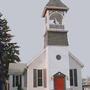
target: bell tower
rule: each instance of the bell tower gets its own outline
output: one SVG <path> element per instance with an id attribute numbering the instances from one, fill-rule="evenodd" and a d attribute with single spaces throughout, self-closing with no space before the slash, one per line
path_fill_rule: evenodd
<path id="1" fill-rule="evenodd" d="M 67 12 L 69 8 L 59 0 L 49 0 L 49 1 L 45 7 L 43 13 L 43 15 L 42 15 L 45 19 L 46 32 L 44 36 L 44 47 L 46 47 L 48 45 L 62 45 L 60 46 L 64 45 L 62 46 L 68 46 L 67 31 L 63 30 L 65 29 L 63 23 L 63 19 L 65 12 Z"/>
<path id="2" fill-rule="evenodd" d="M 64 75 L 64 81 L 63 86 L 61 90 L 69 90 L 70 86 L 69 75 L 69 58 L 68 51 L 69 53 L 68 46 L 69 46 L 68 42 L 67 31 L 66 31 L 63 23 L 63 19 L 65 14 L 68 10 L 69 8 L 62 2 L 60 1 L 62 0 L 49 0 L 49 1 L 46 5 L 44 9 L 43 13 L 42 15 L 44 19 L 45 17 L 45 28 L 46 26 L 44 37 L 44 48 L 46 49 L 46 53 L 47 57 L 46 55 L 47 65 L 46 65 L 48 68 L 48 75 L 49 79 L 48 80 L 48 84 L 49 90 L 57 90 L 54 88 L 58 86 L 53 86 L 58 84 L 55 84 L 55 80 L 56 80 L 54 76 L 54 75 L 58 76 L 59 75 Z M 56 89 L 59 90 L 61 89 Z"/>

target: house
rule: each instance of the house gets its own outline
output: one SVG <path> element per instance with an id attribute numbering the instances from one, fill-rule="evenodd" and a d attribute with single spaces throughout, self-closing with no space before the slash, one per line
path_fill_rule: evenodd
<path id="1" fill-rule="evenodd" d="M 90 90 L 90 78 L 86 78 L 88 79 L 84 79 L 83 78 L 82 83 L 83 90 Z"/>
<path id="2" fill-rule="evenodd" d="M 25 90 L 26 90 L 26 86 L 25 86 L 27 82 L 26 79 L 27 81 L 26 77 L 26 73 L 27 75 L 26 70 L 27 64 L 19 63 L 10 63 L 9 68 L 9 90 L 18 90 L 18 88 L 19 86 Z"/>
<path id="3" fill-rule="evenodd" d="M 69 9 L 64 3 L 59 0 L 49 0 L 49 1 L 45 7 L 42 15 L 45 20 L 45 24 L 46 28 L 44 36 L 44 48 L 40 54 L 36 57 L 33 59 L 32 63 L 28 63 L 27 65 L 17 64 L 10 64 L 9 71 L 10 77 L 9 81 L 10 85 L 10 90 L 18 90 L 16 89 L 18 85 L 17 83 L 16 87 L 13 86 L 13 85 L 15 81 L 13 76 L 15 75 L 16 77 L 16 81 L 20 86 L 20 80 L 22 84 L 23 85 L 21 85 L 24 90 L 82 90 L 82 78 L 81 71 L 83 67 L 83 65 L 76 56 L 73 55 L 69 50 L 69 44 L 67 34 L 68 31 L 66 31 L 64 26 L 63 23 L 63 19 L 65 14 Z M 22 81 L 20 77 L 24 77 L 22 79 Z M 26 87 L 24 87 L 24 84 L 26 84 Z M 18 77 L 19 75 L 19 79 Z"/>

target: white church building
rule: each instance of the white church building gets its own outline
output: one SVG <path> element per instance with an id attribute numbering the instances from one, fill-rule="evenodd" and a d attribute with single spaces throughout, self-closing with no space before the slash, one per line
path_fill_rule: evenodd
<path id="1" fill-rule="evenodd" d="M 44 36 L 44 48 L 42 52 L 39 55 L 33 59 L 32 63 L 24 64 L 20 63 L 16 64 L 12 64 L 12 62 L 9 66 L 9 90 L 17 90 L 17 87 L 20 86 L 21 86 L 23 90 L 82 90 L 82 78 L 81 71 L 83 67 L 83 65 L 76 56 L 73 55 L 69 50 L 69 44 L 67 34 L 68 31 L 66 31 L 63 24 L 63 20 L 65 12 L 67 12 L 69 9 L 64 3 L 59 0 L 49 0 L 49 1 L 45 7 L 42 15 L 45 20 L 45 24 L 46 28 Z"/>

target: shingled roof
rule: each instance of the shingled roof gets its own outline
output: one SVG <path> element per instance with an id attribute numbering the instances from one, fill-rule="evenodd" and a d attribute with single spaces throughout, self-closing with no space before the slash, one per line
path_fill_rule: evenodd
<path id="1" fill-rule="evenodd" d="M 57 10 L 68 11 L 69 8 L 62 2 L 60 1 L 62 0 L 49 0 L 49 2 L 47 3 L 43 13 L 43 17 L 44 17 L 47 10 L 52 10 L 50 9 Z"/>

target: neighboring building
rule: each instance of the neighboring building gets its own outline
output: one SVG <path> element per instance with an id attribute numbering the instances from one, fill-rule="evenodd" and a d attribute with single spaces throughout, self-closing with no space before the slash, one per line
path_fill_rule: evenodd
<path id="1" fill-rule="evenodd" d="M 42 15 L 45 19 L 45 23 L 46 29 L 44 37 L 44 48 L 42 52 L 34 59 L 33 59 L 32 63 L 28 64 L 26 68 L 26 64 L 25 66 L 21 68 L 22 67 L 18 64 L 14 64 L 17 66 L 10 65 L 9 69 L 11 70 L 10 75 L 10 90 L 16 90 L 15 88 L 13 89 L 12 80 L 14 80 L 13 75 L 25 76 L 25 79 L 22 80 L 18 78 L 17 81 L 20 80 L 23 82 L 21 83 L 26 83 L 26 89 L 23 88 L 25 87 L 21 87 L 25 90 L 82 90 L 82 82 L 81 69 L 83 68 L 83 64 L 69 51 L 69 45 L 68 41 L 67 32 L 64 27 L 63 23 L 64 13 L 68 11 L 68 7 L 59 0 L 49 0 L 49 1 L 44 10 Z M 25 73 L 25 70 L 27 74 L 23 74 Z M 16 68 L 11 68 L 14 67 Z M 20 74 L 17 74 L 18 73 Z"/>
<path id="2" fill-rule="evenodd" d="M 90 90 L 90 78 L 86 78 L 88 79 L 83 79 L 82 82 L 83 87 L 82 85 L 83 89 L 84 90 Z"/>
<path id="3" fill-rule="evenodd" d="M 25 80 L 27 80 L 26 77 L 27 72 L 26 69 L 27 65 L 22 63 L 11 63 L 9 66 L 9 90 L 19 90 L 16 88 L 20 87 L 24 90 L 26 90 L 26 86 L 25 86 L 27 81 Z"/>

